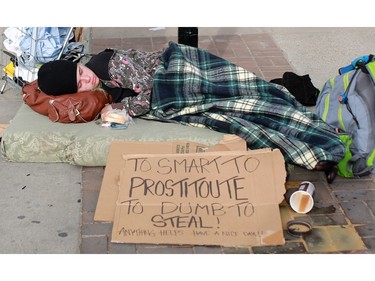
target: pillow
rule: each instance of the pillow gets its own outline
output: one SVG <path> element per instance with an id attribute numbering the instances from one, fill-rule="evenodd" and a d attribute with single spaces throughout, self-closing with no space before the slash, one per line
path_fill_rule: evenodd
<path id="1" fill-rule="evenodd" d="M 26 83 L 22 88 L 24 102 L 28 105 L 35 111 L 43 115 L 48 116 L 51 121 L 65 123 L 79 123 L 88 122 L 96 119 L 99 115 L 102 108 L 107 104 L 111 102 L 111 96 L 106 92 L 102 90 L 87 91 L 71 94 L 58 95 L 58 96 L 47 95 L 39 89 L 37 80 L 30 83 Z"/>

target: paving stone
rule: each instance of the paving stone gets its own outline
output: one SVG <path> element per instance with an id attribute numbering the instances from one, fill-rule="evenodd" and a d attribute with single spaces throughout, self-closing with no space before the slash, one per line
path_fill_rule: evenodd
<path id="1" fill-rule="evenodd" d="M 91 48 L 91 53 L 98 53 L 102 51 L 110 46 L 116 49 L 121 48 L 122 39 L 120 38 L 113 38 L 109 39 L 91 39 L 90 50 Z"/>
<path id="2" fill-rule="evenodd" d="M 242 58 L 235 58 L 231 60 L 234 62 L 232 63 L 234 63 L 244 68 L 245 69 L 253 71 L 254 69 L 258 69 L 256 62 L 253 59 L 249 58 L 244 59 Z"/>
<path id="3" fill-rule="evenodd" d="M 349 202 L 344 202 L 340 203 L 345 213 L 350 220 L 353 224 L 361 224 L 372 223 L 374 222 L 374 218 L 370 210 L 364 202 L 360 201 L 351 201 Z"/>
<path id="4" fill-rule="evenodd" d="M 319 226 L 338 225 L 347 225 L 347 223 L 344 215 L 340 214 L 329 214 L 327 215 L 312 215 L 310 216 L 311 222 L 313 226 Z"/>
<path id="5" fill-rule="evenodd" d="M 99 192 L 93 191 L 85 191 L 83 192 L 82 201 L 82 208 L 83 212 L 95 212 L 98 198 L 99 196 Z"/>
<path id="6" fill-rule="evenodd" d="M 328 188 L 326 184 L 319 182 L 314 182 L 313 180 L 312 184 L 313 183 L 315 187 L 315 191 L 313 196 L 314 198 L 314 207 L 317 207 L 326 206 L 327 204 L 335 202 L 335 200 L 332 196 L 331 194 L 331 190 Z"/>
<path id="7" fill-rule="evenodd" d="M 109 242 L 108 245 L 108 253 L 111 254 L 134 254 L 138 253 L 136 251 L 137 249 L 135 244 L 116 243 L 113 243 Z"/>
<path id="8" fill-rule="evenodd" d="M 165 46 L 171 40 L 176 42 L 177 40 L 177 36 L 159 37 L 152 37 L 151 40 L 155 50 L 160 48 L 156 47 L 159 45 L 163 45 Z M 209 36 L 202 36 L 200 37 L 199 38 L 199 45 L 204 44 L 205 41 L 209 41 L 207 42 L 211 44 L 211 37 Z"/>
<path id="9" fill-rule="evenodd" d="M 233 48 L 233 51 L 235 55 L 235 57 L 240 58 L 247 58 L 252 55 L 251 54 L 248 48 L 246 47 L 241 47 L 237 48 Z"/>
<path id="10" fill-rule="evenodd" d="M 371 211 L 374 217 L 375 215 L 375 200 L 367 201 L 367 200 L 365 201 L 367 205 Z"/>
<path id="11" fill-rule="evenodd" d="M 374 250 L 374 251 L 370 253 L 375 253 L 375 242 L 375 238 L 363 238 L 363 241 L 367 248 L 371 250 Z"/>
<path id="12" fill-rule="evenodd" d="M 275 246 L 252 247 L 252 250 L 254 254 L 293 254 L 306 253 L 306 250 L 304 244 L 300 242 L 286 242 L 285 245 Z"/>
<path id="13" fill-rule="evenodd" d="M 194 246 L 194 253 L 197 254 L 221 254 L 222 252 L 222 247 L 218 246 Z"/>
<path id="14" fill-rule="evenodd" d="M 279 48 L 268 34 L 249 34 L 247 35 L 242 35 L 242 38 L 244 42 L 248 45 L 251 50 L 267 50 L 265 51 L 275 50 L 280 51 L 280 49 Z"/>
<path id="15" fill-rule="evenodd" d="M 84 237 L 82 238 L 81 247 L 81 254 L 106 254 L 107 252 L 107 236 L 101 236 L 97 237 Z"/>
<path id="16" fill-rule="evenodd" d="M 92 224 L 83 224 L 82 227 L 82 236 L 89 236 L 102 235 L 106 235 L 109 237 L 110 237 L 112 230 L 112 223 L 94 223 Z"/>
<path id="17" fill-rule="evenodd" d="M 82 219 L 81 223 L 84 224 L 93 223 L 94 215 L 96 213 L 92 212 L 82 212 Z"/>
<path id="18" fill-rule="evenodd" d="M 82 170 L 82 173 L 83 191 L 95 191 L 99 192 L 100 190 L 101 185 L 104 173 L 104 171 L 103 167 L 86 167 L 86 168 Z"/>
<path id="19" fill-rule="evenodd" d="M 263 56 L 255 57 L 255 59 L 259 66 L 260 65 L 270 67 L 276 66 L 279 67 L 284 67 L 283 69 L 285 72 L 285 66 L 288 67 L 289 67 L 289 65 L 286 59 L 281 54 L 278 56 Z"/>
<path id="20" fill-rule="evenodd" d="M 237 45 L 243 46 L 244 44 L 243 39 L 242 41 L 242 36 L 234 34 L 235 35 L 217 35 L 213 37 L 212 36 L 212 40 L 216 45 L 220 46 L 221 45 L 227 45 L 229 42 L 231 46 L 234 45 L 234 46 Z"/>
<path id="21" fill-rule="evenodd" d="M 151 245 L 138 244 L 136 247 L 137 247 L 137 253 L 140 254 L 193 254 L 194 252 L 193 250 L 193 246 L 177 246 L 173 245 L 169 246 Z"/>
<path id="22" fill-rule="evenodd" d="M 285 66 L 274 65 L 272 66 L 260 66 L 260 69 L 263 73 L 272 72 L 282 73 L 282 75 L 285 71 Z M 275 76 L 278 77 L 280 76 Z"/>
<path id="23" fill-rule="evenodd" d="M 310 171 L 302 169 L 302 168 L 291 165 L 288 165 L 290 170 L 288 174 L 288 181 L 293 181 L 300 182 L 308 180 L 309 181 L 314 182 L 318 182 L 323 180 L 324 178 L 324 173 L 322 172 L 314 171 Z"/>
<path id="24" fill-rule="evenodd" d="M 223 247 L 222 249 L 222 253 L 225 254 L 247 254 L 251 253 L 251 248 L 247 247 Z"/>
<path id="25" fill-rule="evenodd" d="M 367 225 L 363 225 L 355 227 L 359 235 L 363 238 L 365 237 L 365 238 L 369 237 L 371 238 L 375 238 L 375 224 L 369 224 Z"/>
<path id="26" fill-rule="evenodd" d="M 361 189 L 356 189 L 358 190 L 338 191 L 334 191 L 333 193 L 339 201 L 348 201 L 367 200 L 374 200 L 375 198 L 375 190 Z"/>
<path id="27" fill-rule="evenodd" d="M 349 180 L 335 181 L 333 184 L 334 187 L 334 191 L 345 191 L 351 190 L 355 191 L 359 189 L 362 190 L 371 189 L 375 189 L 375 184 L 372 180 L 371 178 L 364 178 L 353 180 L 347 179 Z"/>
<path id="28" fill-rule="evenodd" d="M 224 49 L 219 48 L 218 51 L 218 56 L 219 56 L 225 59 L 230 60 L 233 58 L 237 57 L 236 56 L 235 52 L 231 49 L 223 48 Z"/>
<path id="29" fill-rule="evenodd" d="M 342 213 L 339 204 L 321 203 L 317 203 L 317 204 L 313 206 L 313 208 L 309 213 L 309 215 L 328 214 L 341 213 Z"/>
<path id="30" fill-rule="evenodd" d="M 121 44 L 122 44 L 121 48 L 124 49 L 132 48 L 142 50 L 148 51 L 149 50 L 154 50 L 152 47 L 152 43 L 155 37 L 149 38 L 151 37 L 134 37 L 130 40 L 127 39 L 129 38 L 122 38 Z"/>
<path id="31" fill-rule="evenodd" d="M 307 251 L 310 253 L 330 253 L 343 251 L 356 250 L 362 250 L 366 249 L 360 237 L 355 230 L 354 227 L 332 226 L 333 227 L 317 228 L 313 228 L 313 231 L 308 235 L 304 237 L 307 247 Z"/>
<path id="32" fill-rule="evenodd" d="M 336 226 L 334 227 L 327 227 L 328 232 L 334 244 L 338 251 L 351 250 L 351 251 L 358 250 L 362 250 L 366 249 L 363 244 L 362 240 L 356 231 L 354 227 L 344 227 Z"/>
<path id="33" fill-rule="evenodd" d="M 286 243 L 295 242 L 303 243 L 304 242 L 303 240 L 303 236 L 300 236 L 292 235 L 286 230 L 282 231 L 284 232 L 284 236 L 285 240 Z"/>

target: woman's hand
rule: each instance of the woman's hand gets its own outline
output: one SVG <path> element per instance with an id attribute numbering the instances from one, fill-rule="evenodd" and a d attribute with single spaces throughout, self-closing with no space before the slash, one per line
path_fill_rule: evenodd
<path id="1" fill-rule="evenodd" d="M 109 111 L 113 109 L 111 105 L 112 104 L 108 104 L 106 105 L 105 105 L 101 111 L 101 116 L 103 116 Z"/>

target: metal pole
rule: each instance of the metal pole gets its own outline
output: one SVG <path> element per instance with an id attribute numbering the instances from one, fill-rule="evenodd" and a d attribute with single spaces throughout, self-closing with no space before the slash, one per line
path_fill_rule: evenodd
<path id="1" fill-rule="evenodd" d="M 1 88 L 0 93 L 3 94 L 7 83 L 7 80 L 5 76 L 4 75 L 2 79 L 4 80 L 4 83 Z"/>
<path id="2" fill-rule="evenodd" d="M 57 59 L 60 59 L 62 56 L 64 50 L 67 44 L 68 44 L 69 38 L 72 33 L 74 28 L 72 27 L 71 27 L 64 41 L 64 43 L 60 52 Z"/>

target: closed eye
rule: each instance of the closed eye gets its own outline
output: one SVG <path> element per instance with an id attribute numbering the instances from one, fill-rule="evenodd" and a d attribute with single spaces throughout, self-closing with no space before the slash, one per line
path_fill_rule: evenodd
<path id="1" fill-rule="evenodd" d="M 80 89 L 82 85 L 80 81 L 80 78 L 83 72 L 82 68 L 79 66 L 78 67 L 78 78 L 77 89 Z"/>

